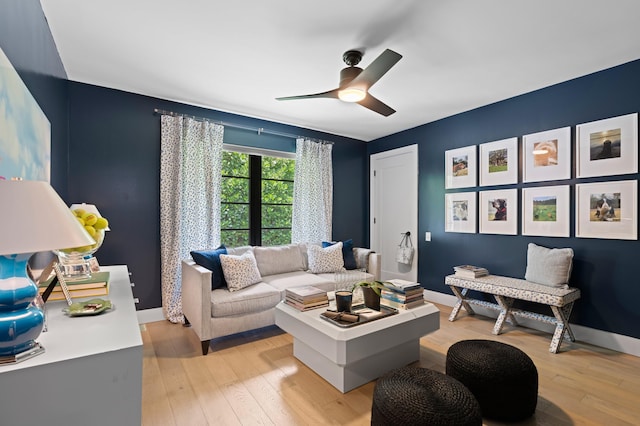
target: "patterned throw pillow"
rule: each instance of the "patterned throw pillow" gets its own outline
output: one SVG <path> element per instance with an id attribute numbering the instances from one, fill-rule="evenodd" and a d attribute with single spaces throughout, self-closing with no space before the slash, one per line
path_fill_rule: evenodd
<path id="1" fill-rule="evenodd" d="M 339 271 L 344 268 L 344 263 L 342 251 L 342 241 L 325 248 L 314 245 L 309 245 L 308 250 L 308 257 L 309 271 L 313 273 L 327 273 Z"/>
<path id="2" fill-rule="evenodd" d="M 230 291 L 236 291 L 260 282 L 262 280 L 255 257 L 252 251 L 248 251 L 239 256 L 220 254 L 220 259 L 224 276 Z"/>
<path id="3" fill-rule="evenodd" d="M 357 265 L 356 260 L 354 254 L 354 250 L 353 243 L 352 239 L 342 241 L 343 245 L 343 257 L 344 265 L 345 269 L 350 270 L 357 269 Z M 331 245 L 335 244 L 335 242 L 326 242 L 322 241 L 322 247 L 327 247 Z"/>

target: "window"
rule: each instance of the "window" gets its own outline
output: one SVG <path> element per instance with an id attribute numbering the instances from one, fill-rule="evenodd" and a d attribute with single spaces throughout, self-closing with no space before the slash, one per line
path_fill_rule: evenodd
<path id="1" fill-rule="evenodd" d="M 221 243 L 229 247 L 244 245 L 277 245 L 291 243 L 291 219 L 293 195 L 293 186 L 295 159 L 253 154 L 225 150 L 223 154 L 221 208 Z"/>

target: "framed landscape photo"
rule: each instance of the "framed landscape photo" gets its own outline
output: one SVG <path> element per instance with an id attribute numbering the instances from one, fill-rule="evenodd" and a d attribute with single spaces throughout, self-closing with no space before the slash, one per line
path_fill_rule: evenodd
<path id="1" fill-rule="evenodd" d="M 486 143 L 480 145 L 480 186 L 490 186 L 517 183 L 518 177 L 518 139 L 516 137 L 507 139 Z"/>
<path id="2" fill-rule="evenodd" d="M 522 147 L 524 160 L 523 161 L 523 182 L 530 182 L 569 179 L 571 178 L 571 127 L 565 127 L 559 129 L 549 130 L 523 136 Z"/>
<path id="3" fill-rule="evenodd" d="M 529 188 L 522 189 L 522 235 L 561 237 L 569 237 L 570 209 L 570 190 L 568 185 L 561 185 L 557 186 L 552 186 Z"/>
<path id="4" fill-rule="evenodd" d="M 624 181 L 601 182 L 576 185 L 576 237 L 587 238 L 637 240 L 637 180 L 626 180 Z"/>
<path id="5" fill-rule="evenodd" d="M 455 188 L 476 187 L 476 177 L 477 173 L 476 168 L 476 145 L 445 151 L 445 189 Z"/>
<path id="6" fill-rule="evenodd" d="M 577 145 L 576 150 L 577 178 L 638 173 L 638 154 L 637 150 L 638 140 L 638 113 L 621 116 L 587 123 L 576 126 L 576 135 Z"/>
<path id="7" fill-rule="evenodd" d="M 475 192 L 464 192 L 460 193 L 453 193 L 445 194 L 445 232 L 476 233 L 477 225 L 477 218 L 476 200 L 477 196 Z"/>
<path id="8" fill-rule="evenodd" d="M 505 190 L 481 191 L 479 198 L 479 206 L 478 208 L 480 233 L 495 234 L 517 235 L 518 209 L 516 188 Z"/>

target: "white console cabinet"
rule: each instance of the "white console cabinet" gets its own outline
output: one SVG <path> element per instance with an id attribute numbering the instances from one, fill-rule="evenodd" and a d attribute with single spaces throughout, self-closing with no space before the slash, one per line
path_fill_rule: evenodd
<path id="1" fill-rule="evenodd" d="M 101 268 L 110 272 L 110 292 L 109 297 L 115 308 L 95 316 L 69 317 L 62 312 L 66 302 L 46 302 L 48 330 L 37 339 L 45 348 L 45 353 L 16 364 L 0 365 L 0 424 L 8 426 L 36 425 L 63 426 L 140 425 L 141 419 L 143 344 L 137 319 L 127 266 L 110 266 Z"/>

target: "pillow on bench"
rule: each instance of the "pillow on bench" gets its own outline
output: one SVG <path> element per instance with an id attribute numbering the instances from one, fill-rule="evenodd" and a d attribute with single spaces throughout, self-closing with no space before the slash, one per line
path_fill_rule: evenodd
<path id="1" fill-rule="evenodd" d="M 529 242 L 527 256 L 527 266 L 525 274 L 525 280 L 536 283 L 556 287 L 561 287 L 568 284 L 572 267 L 572 261 L 574 253 L 571 248 L 551 249 L 537 245 Z"/>

